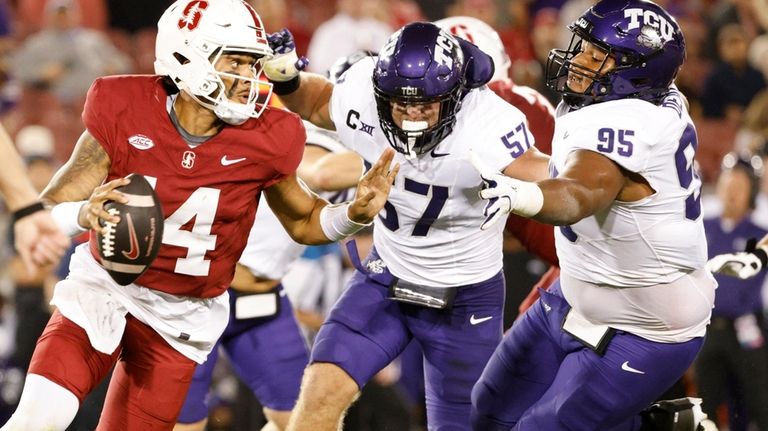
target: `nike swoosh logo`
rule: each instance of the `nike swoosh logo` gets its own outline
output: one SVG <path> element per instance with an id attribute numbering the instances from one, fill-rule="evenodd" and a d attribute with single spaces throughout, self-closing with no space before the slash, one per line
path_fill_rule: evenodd
<path id="1" fill-rule="evenodd" d="M 221 163 L 223 166 L 227 166 L 235 164 L 246 160 L 246 158 L 230 159 L 228 159 L 226 155 L 221 158 Z"/>
<path id="2" fill-rule="evenodd" d="M 481 318 L 476 318 L 474 314 L 470 317 L 470 324 L 472 325 L 476 325 L 480 323 L 482 323 L 489 320 L 493 318 L 493 316 L 489 316 Z"/>
<path id="3" fill-rule="evenodd" d="M 136 260 L 139 256 L 139 248 L 138 241 L 131 215 L 130 213 L 126 213 L 126 221 L 128 224 L 129 233 L 130 249 L 128 252 L 122 250 L 122 254 L 129 260 Z"/>
<path id="4" fill-rule="evenodd" d="M 628 361 L 626 361 L 621 365 L 621 369 L 628 372 L 639 374 L 645 374 L 645 372 L 643 371 L 638 370 L 629 366 Z"/>
<path id="5" fill-rule="evenodd" d="M 451 154 L 449 153 L 438 153 L 433 149 L 430 154 L 433 158 L 437 158 L 447 156 Z"/>

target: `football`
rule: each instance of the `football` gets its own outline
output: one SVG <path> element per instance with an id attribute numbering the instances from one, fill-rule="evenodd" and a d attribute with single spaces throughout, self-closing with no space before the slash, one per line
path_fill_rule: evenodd
<path id="1" fill-rule="evenodd" d="M 130 183 L 115 189 L 125 194 L 129 198 L 129 202 L 125 204 L 109 200 L 104 206 L 105 210 L 120 217 L 118 224 L 101 221 L 105 232 L 96 232 L 96 240 L 100 264 L 119 285 L 131 284 L 143 274 L 157 256 L 162 240 L 164 219 L 161 205 L 153 188 L 144 176 L 137 174 L 129 174 Z"/>

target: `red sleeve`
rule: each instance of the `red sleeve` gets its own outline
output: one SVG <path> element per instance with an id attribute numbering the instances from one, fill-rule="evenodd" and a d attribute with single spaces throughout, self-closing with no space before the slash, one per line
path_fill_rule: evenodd
<path id="1" fill-rule="evenodd" d="M 274 168 L 278 174 L 264 185 L 264 189 L 280 181 L 286 177 L 295 173 L 302 159 L 306 140 L 306 131 L 299 117 L 292 114 L 280 129 L 286 131 L 285 141 L 279 143 L 286 146 L 287 150 L 285 154 L 274 161 Z"/>
<path id="2" fill-rule="evenodd" d="M 82 120 L 88 132 L 97 140 L 113 162 L 122 159 L 115 154 L 116 150 L 115 145 L 117 131 L 115 118 L 117 118 L 109 107 L 110 96 L 103 79 L 98 78 L 92 84 L 87 94 L 82 116 Z"/>
<path id="3" fill-rule="evenodd" d="M 530 130 L 536 141 L 536 148 L 546 154 L 551 154 L 553 134 L 554 136 L 555 119 L 545 105 L 537 104 L 530 108 L 529 112 L 525 112 L 528 120 Z"/>
<path id="4" fill-rule="evenodd" d="M 551 265 L 560 266 L 555 249 L 554 238 L 554 226 L 545 224 L 529 219 L 512 214 L 507 218 L 506 230 L 521 242 L 527 250 Z"/>

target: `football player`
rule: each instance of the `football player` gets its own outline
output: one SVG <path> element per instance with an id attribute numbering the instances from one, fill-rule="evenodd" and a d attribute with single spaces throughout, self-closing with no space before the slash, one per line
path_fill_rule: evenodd
<path id="1" fill-rule="evenodd" d="M 424 351 L 428 422 L 431 429 L 468 429 L 471 387 L 501 338 L 504 289 L 501 225 L 481 231 L 488 214 L 484 214 L 485 203 L 478 195 L 482 182 L 467 158 L 471 149 L 494 167 L 527 180 L 546 175 L 546 159 L 537 152 L 524 115 L 485 87 L 494 72 L 491 58 L 469 42 L 455 37 L 431 23 L 411 23 L 394 33 L 376 58 L 366 58 L 356 63 L 334 84 L 319 75 L 297 72 L 297 57 L 287 32 L 269 36 L 280 56 L 265 65 L 265 71 L 288 108 L 321 127 L 337 130 L 343 144 L 360 155 L 370 165 L 382 149 L 393 147 L 402 169 L 383 212 L 374 222 L 374 248 L 364 262 L 357 260 L 357 271 L 317 335 L 296 408 L 289 424 L 290 430 L 335 431 L 345 410 L 370 378 L 399 355 L 412 338 L 416 338 Z"/>
<path id="2" fill-rule="evenodd" d="M 455 16 L 436 21 L 435 24 L 448 31 L 455 36 L 465 39 L 474 44 L 494 60 L 494 72 L 488 85 L 491 90 L 525 114 L 529 129 L 534 137 L 537 149 L 546 154 L 551 154 L 551 145 L 555 122 L 554 109 L 548 100 L 535 89 L 515 84 L 510 75 L 511 61 L 498 34 L 491 26 L 476 18 L 464 16 Z M 521 315 L 538 297 L 538 288 L 547 288 L 559 273 L 558 263 L 554 245 L 554 227 L 511 213 L 506 222 L 506 231 L 518 239 L 526 249 L 552 266 L 532 288 L 530 293 L 518 306 Z"/>
<path id="3" fill-rule="evenodd" d="M 204 362 L 229 320 L 228 288 L 248 236 L 262 191 L 269 205 L 292 238 L 300 243 L 315 244 L 339 240 L 366 226 L 382 207 L 399 167 L 391 166 L 392 152 L 385 152 L 358 184 L 354 201 L 334 206 L 306 190 L 295 174 L 304 149 L 305 131 L 299 119 L 289 112 L 266 107 L 272 86 L 259 81 L 263 62 L 273 56 L 260 17 L 242 0 L 178 0 L 167 9 L 158 22 L 155 75 L 116 76 L 96 80 L 89 91 L 83 114 L 86 128 L 69 159 L 43 192 L 43 199 L 59 208 L 59 221 L 69 233 L 101 228 L 104 222 L 118 223 L 120 218 L 103 210 L 106 200 L 128 202 L 127 196 L 114 189 L 129 182 L 123 177 L 137 172 L 151 179 L 165 215 L 163 243 L 157 258 L 135 283 L 124 286 L 115 283 L 97 261 L 94 244 L 79 246 L 72 258 L 68 278 L 57 284 L 52 302 L 57 307 L 36 347 L 18 409 L 2 430 L 63 430 L 68 426 L 83 399 L 114 365 L 111 382 L 97 430 L 170 430 L 174 426 L 197 363 Z"/>
<path id="4" fill-rule="evenodd" d="M 264 413 L 269 423 L 264 430 L 285 429 L 292 409 L 298 397 L 302 374 L 309 360 L 307 348 L 293 313 L 293 307 L 281 282 L 292 263 L 296 261 L 306 247 L 293 241 L 267 205 L 263 198 L 247 243 L 238 264 L 230 287 L 230 312 L 229 323 L 217 345 L 224 351 L 238 376 L 246 383 L 264 408 Z M 306 123 L 307 137 L 303 158 L 297 170 L 298 176 L 331 202 L 343 202 L 361 175 L 363 166 L 359 157 L 343 149 L 333 132 Z M 201 431 L 205 429 L 209 411 L 207 399 L 219 353 L 215 347 L 206 362 L 197 367 L 174 431 Z M 348 177 L 347 182 L 331 184 L 321 179 L 326 175 L 334 175 L 342 170 L 357 173 Z M 323 191 L 318 188 L 319 183 L 328 189 Z"/>
<path id="5" fill-rule="evenodd" d="M 593 6 L 568 27 L 574 34 L 569 49 L 551 51 L 547 67 L 547 84 L 561 94 L 551 161 L 552 179 L 526 183 L 503 176 L 495 168 L 476 163 L 487 186 L 481 193 L 499 213 L 513 212 L 559 226 L 555 239 L 562 272 L 559 280 L 517 321 L 494 354 L 473 391 L 472 427 L 484 431 L 518 429 L 565 430 L 633 430 L 642 427 L 639 413 L 687 371 L 701 346 L 714 301 L 715 281 L 705 269 L 706 246 L 699 199 L 701 182 L 692 167 L 698 141 L 684 98 L 672 83 L 685 58 L 685 39 L 675 19 L 659 6 L 646 0 L 602 0 Z M 688 420 L 657 429 L 695 430 L 703 416 L 698 401 L 684 400 L 651 408 L 654 421 L 661 409 L 675 413 L 669 417 Z"/>

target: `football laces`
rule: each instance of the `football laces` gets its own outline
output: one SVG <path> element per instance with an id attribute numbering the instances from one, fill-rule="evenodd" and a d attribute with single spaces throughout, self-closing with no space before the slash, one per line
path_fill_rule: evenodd
<path id="1" fill-rule="evenodd" d="M 102 252 L 105 257 L 112 257 L 114 254 L 116 223 L 109 222 L 105 221 L 101 243 L 102 247 Z M 106 211 L 111 215 L 119 215 L 119 211 L 115 208 L 111 208 Z"/>

